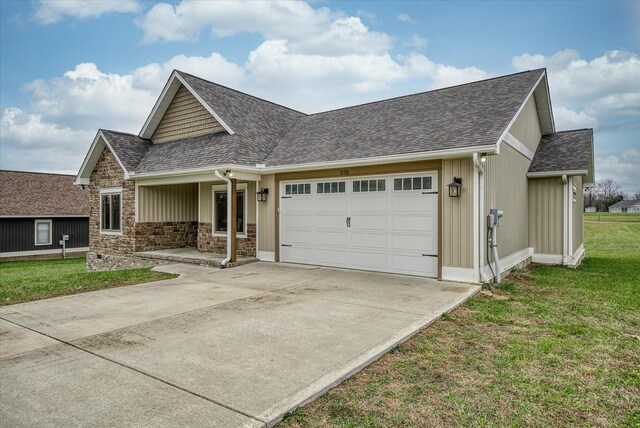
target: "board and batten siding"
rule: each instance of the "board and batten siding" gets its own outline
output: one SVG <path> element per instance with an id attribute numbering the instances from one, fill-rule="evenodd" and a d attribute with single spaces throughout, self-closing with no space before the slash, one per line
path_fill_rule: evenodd
<path id="1" fill-rule="evenodd" d="M 212 223 L 213 213 L 213 208 L 212 204 L 213 192 L 212 186 L 226 186 L 226 182 L 222 181 L 218 182 L 204 182 L 200 183 L 200 215 L 199 220 L 202 223 Z M 247 224 L 255 224 L 256 220 L 256 187 L 255 182 L 247 182 L 237 181 L 238 187 L 242 184 L 247 184 L 247 195 L 246 199 L 247 203 Z"/>
<path id="2" fill-rule="evenodd" d="M 523 109 L 514 122 L 508 132 L 515 137 L 523 144 L 533 152 L 535 152 L 542 136 L 538 113 L 535 101 L 535 96 L 532 95 L 530 99 L 526 103 Z"/>
<path id="3" fill-rule="evenodd" d="M 573 253 L 583 244 L 583 211 L 584 203 L 583 182 L 583 178 L 580 176 L 572 176 L 572 182 L 576 187 L 576 198 L 575 202 L 571 201 L 572 205 L 572 227 Z"/>
<path id="4" fill-rule="evenodd" d="M 442 266 L 449 267 L 473 268 L 473 209 L 474 167 L 471 159 L 442 160 L 442 170 L 440 190 L 442 195 L 441 199 L 442 242 Z M 456 198 L 449 197 L 447 184 L 451 183 L 454 177 L 462 178 L 462 195 Z"/>
<path id="5" fill-rule="evenodd" d="M 190 183 L 186 184 L 165 185 L 157 186 L 139 186 L 138 191 L 138 222 L 168 222 L 197 221 L 198 194 L 197 191 L 198 187 L 197 183 Z"/>
<path id="6" fill-rule="evenodd" d="M 51 245 L 35 245 L 35 218 L 15 217 L 17 218 L 0 218 L 0 253 L 11 252 L 30 251 L 60 249 L 59 241 L 62 235 L 69 235 L 69 240 L 66 244 L 66 249 L 79 248 L 84 248 L 89 246 L 89 217 L 37 217 L 38 220 L 52 220 L 51 233 Z"/>
<path id="7" fill-rule="evenodd" d="M 529 247 L 528 230 L 529 219 L 528 206 L 528 185 L 527 172 L 530 162 L 526 157 L 504 142 L 501 146 L 501 153 L 497 156 L 489 156 L 484 166 L 485 176 L 485 217 L 491 208 L 496 208 L 504 212 L 497 232 L 499 257 L 502 258 Z"/>
<path id="8" fill-rule="evenodd" d="M 564 186 L 560 177 L 547 178 L 529 179 L 529 245 L 534 248 L 535 254 L 543 254 L 562 255 L 563 251 L 563 196 Z"/>
<path id="9" fill-rule="evenodd" d="M 259 219 L 259 246 L 258 251 L 275 252 L 275 235 L 276 229 L 275 224 L 276 218 L 275 214 L 276 210 L 277 195 L 276 188 L 275 175 L 272 174 L 268 175 L 262 175 L 259 186 L 270 190 L 266 202 L 260 202 Z"/>
<path id="10" fill-rule="evenodd" d="M 224 128 L 211 114 L 189 91 L 183 84 L 178 90 L 153 134 L 151 140 L 155 143 L 159 143 L 189 137 L 224 131 Z"/>

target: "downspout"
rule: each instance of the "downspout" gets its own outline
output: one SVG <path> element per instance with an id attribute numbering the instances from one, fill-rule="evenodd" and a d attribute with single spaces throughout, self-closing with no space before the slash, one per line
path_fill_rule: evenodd
<path id="1" fill-rule="evenodd" d="M 485 261 L 485 253 L 486 243 L 485 239 L 486 235 L 485 216 L 484 214 L 485 210 L 484 206 L 485 204 L 485 184 L 484 169 L 477 153 L 473 153 L 472 158 L 478 175 L 479 191 L 479 199 L 478 203 L 479 207 L 478 211 L 478 247 L 479 269 L 481 282 L 486 284 L 490 282 L 484 271 Z"/>
<path id="2" fill-rule="evenodd" d="M 566 173 L 565 175 L 562 175 L 563 189 L 563 244 L 562 265 L 567 267 L 568 247 L 568 181 Z"/>
<path id="3" fill-rule="evenodd" d="M 231 210 L 231 205 L 230 201 L 232 189 L 231 179 L 227 178 L 225 174 L 221 174 L 218 169 L 214 171 L 215 176 L 221 179 L 227 183 L 227 223 L 229 223 L 229 218 L 230 220 L 232 215 Z M 227 245 L 226 243 L 227 251 L 227 257 L 221 261 L 221 269 L 224 269 L 231 258 L 231 239 L 232 241 L 231 232 L 231 227 L 227 226 Z"/>

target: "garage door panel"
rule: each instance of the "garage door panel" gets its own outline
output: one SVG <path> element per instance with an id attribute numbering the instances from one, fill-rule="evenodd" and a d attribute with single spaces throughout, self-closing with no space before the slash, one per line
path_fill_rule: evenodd
<path id="1" fill-rule="evenodd" d="M 392 254 L 392 266 L 395 271 L 411 274 L 437 276 L 437 257 L 409 256 Z"/>
<path id="2" fill-rule="evenodd" d="M 303 228 L 307 229 L 313 227 L 313 219 L 311 214 L 307 213 L 293 213 L 287 212 L 287 217 L 286 228 L 289 229 Z"/>
<path id="3" fill-rule="evenodd" d="M 348 210 L 348 201 L 345 196 L 337 197 L 330 197 L 333 195 L 325 195 L 321 196 L 319 195 L 314 201 L 313 206 L 316 212 L 321 213 L 345 213 L 345 217 Z M 309 209 L 309 205 L 307 205 L 306 209 Z"/>
<path id="4" fill-rule="evenodd" d="M 288 247 L 282 246 L 280 253 L 281 260 L 285 261 L 305 263 L 313 263 L 315 256 L 315 249 L 311 247 L 306 248 L 298 246 L 294 248 L 295 247 Z"/>
<path id="5" fill-rule="evenodd" d="M 393 250 L 400 251 L 417 252 L 415 253 L 436 255 L 438 250 L 437 245 L 437 241 L 433 235 L 420 235 L 398 234 L 394 234 L 391 238 L 392 243 L 391 247 Z"/>
<path id="6" fill-rule="evenodd" d="M 407 215 L 393 215 L 391 223 L 391 232 L 408 231 L 415 233 L 435 233 L 434 217 L 432 216 L 411 214 Z"/>
<path id="7" fill-rule="evenodd" d="M 351 266 L 363 269 L 376 270 L 386 270 L 388 267 L 388 253 L 373 252 L 355 251 L 351 252 L 350 264 Z"/>
<path id="8" fill-rule="evenodd" d="M 392 212 L 408 212 L 431 213 L 435 213 L 437 210 L 437 206 L 438 200 L 436 195 L 407 194 L 400 196 L 394 196 L 392 199 Z"/>
<path id="9" fill-rule="evenodd" d="M 354 214 L 357 213 L 386 213 L 388 209 L 388 201 L 386 195 L 379 196 L 375 195 L 374 196 L 364 197 L 362 196 L 354 197 L 351 202 L 351 208 L 350 212 Z"/>
<path id="10" fill-rule="evenodd" d="M 313 238 L 313 231 L 309 229 L 286 229 L 287 242 L 285 243 L 292 244 L 307 244 L 311 245 Z"/>
<path id="11" fill-rule="evenodd" d="M 377 231 L 387 231 L 387 214 L 381 215 L 380 214 L 374 215 L 360 215 L 352 214 L 350 222 L 350 228 L 354 231 L 364 230 Z"/>
<path id="12" fill-rule="evenodd" d="M 303 196 L 295 197 L 289 197 L 283 198 L 283 206 L 286 202 L 286 207 L 287 213 L 308 213 L 308 208 L 309 204 L 313 200 L 307 195 Z"/>
<path id="13" fill-rule="evenodd" d="M 342 250 L 330 248 L 316 248 L 315 253 L 315 263 L 333 266 L 347 266 L 348 254 L 348 250 Z"/>
<path id="14" fill-rule="evenodd" d="M 347 215 L 343 214 L 318 214 L 314 216 L 313 222 L 313 226 L 319 229 L 346 229 L 347 225 Z"/>
<path id="15" fill-rule="evenodd" d="M 386 232 L 382 233 L 359 233 L 354 231 L 350 234 L 351 238 L 350 242 L 351 246 L 356 247 L 382 250 L 388 248 L 388 236 Z"/>
<path id="16" fill-rule="evenodd" d="M 315 238 L 314 242 L 319 245 L 327 246 L 348 247 L 348 236 L 346 230 L 344 231 L 331 231 L 313 232 Z"/>

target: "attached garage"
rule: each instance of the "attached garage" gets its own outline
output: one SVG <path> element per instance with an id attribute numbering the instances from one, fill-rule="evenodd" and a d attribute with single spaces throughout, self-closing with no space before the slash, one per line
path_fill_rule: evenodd
<path id="1" fill-rule="evenodd" d="M 284 181 L 280 183 L 280 261 L 318 265 L 434 277 L 438 277 L 438 193 L 437 172 L 419 173 L 309 180 Z"/>

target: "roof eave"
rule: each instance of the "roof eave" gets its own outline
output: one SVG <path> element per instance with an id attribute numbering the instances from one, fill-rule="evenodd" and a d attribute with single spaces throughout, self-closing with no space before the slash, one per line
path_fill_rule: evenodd
<path id="1" fill-rule="evenodd" d="M 97 163 L 101 154 L 105 147 L 108 147 L 123 171 L 125 179 L 130 179 L 130 173 L 119 158 L 117 154 L 102 132 L 102 130 L 99 130 L 96 135 L 82 164 L 74 182 L 75 185 L 88 185 L 91 174 Z"/>
<path id="2" fill-rule="evenodd" d="M 560 177 L 564 175 L 570 176 L 574 176 L 579 175 L 583 176 L 588 174 L 588 170 L 583 169 L 581 170 L 564 170 L 550 171 L 532 172 L 528 172 L 527 175 L 528 178 L 537 178 L 556 177 Z"/>

